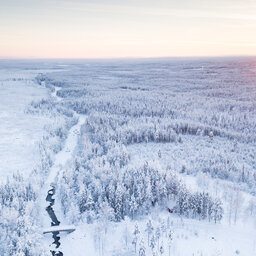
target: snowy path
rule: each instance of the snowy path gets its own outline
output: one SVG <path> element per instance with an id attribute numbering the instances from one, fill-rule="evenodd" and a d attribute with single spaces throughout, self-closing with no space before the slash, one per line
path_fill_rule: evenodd
<path id="1" fill-rule="evenodd" d="M 78 121 L 69 131 L 64 146 L 60 152 L 55 155 L 54 163 L 49 172 L 48 178 L 47 178 L 43 187 L 41 200 L 42 204 L 46 208 L 51 208 L 52 213 L 50 215 L 54 216 L 59 219 L 55 221 L 59 221 L 62 223 L 61 209 L 60 202 L 57 197 L 49 206 L 49 202 L 46 201 L 45 198 L 49 192 L 53 188 L 52 184 L 54 184 L 54 188 L 58 189 L 57 179 L 61 174 L 67 164 L 71 161 L 75 151 L 81 126 L 83 125 L 87 117 L 83 115 L 77 115 Z M 49 228 L 51 223 L 50 218 L 53 218 L 49 215 L 49 209 L 47 211 L 43 210 L 43 220 L 44 228 Z M 61 89 L 60 87 L 56 87 L 54 92 L 50 95 L 58 102 L 62 100 L 61 98 L 57 96 L 57 91 Z M 53 241 L 50 236 L 46 236 L 49 246 Z M 56 248 L 52 248 L 52 252 L 56 250 L 62 250 L 57 247 Z M 53 225 L 59 225 L 58 222 Z M 53 240 L 56 242 L 56 239 Z M 54 247 L 53 245 L 50 247 Z M 55 254 L 58 255 L 60 254 Z"/>
<path id="2" fill-rule="evenodd" d="M 55 156 L 55 158 L 54 163 L 49 172 L 49 175 L 45 183 L 44 188 L 45 195 L 46 195 L 48 190 L 49 190 L 51 183 L 55 183 L 58 176 L 63 169 L 66 165 L 72 158 L 73 157 L 73 153 L 76 147 L 79 133 L 81 127 L 84 123 L 86 119 L 86 116 L 82 115 L 77 115 L 78 119 L 78 122 L 69 130 L 67 138 L 65 142 L 65 144 L 61 151 L 58 152 Z M 55 87 L 55 91 L 50 95 L 58 101 L 61 101 L 62 99 L 56 95 L 57 91 L 61 90 L 61 87 Z"/>
<path id="3" fill-rule="evenodd" d="M 77 124 L 75 125 L 69 130 L 67 138 L 65 142 L 65 144 L 62 150 L 55 155 L 55 158 L 54 163 L 50 170 L 49 175 L 46 181 L 44 186 L 47 192 L 50 187 L 50 183 L 55 183 L 57 177 L 66 165 L 72 158 L 73 157 L 73 153 L 76 147 L 79 133 L 81 127 L 84 123 L 86 119 L 86 116 L 77 114 L 78 120 Z M 55 98 L 58 102 L 62 100 L 61 98 L 57 96 L 57 91 L 61 90 L 63 88 L 59 87 L 55 87 L 55 91 L 51 94 L 53 98 Z"/>
<path id="4" fill-rule="evenodd" d="M 49 188 L 51 183 L 54 183 L 57 177 L 63 169 L 68 162 L 72 159 L 73 153 L 76 147 L 77 143 L 78 136 L 79 134 L 80 128 L 85 121 L 86 120 L 85 116 L 79 116 L 79 118 L 78 123 L 71 128 L 68 134 L 68 136 L 65 142 L 65 144 L 62 150 L 56 154 L 54 164 L 51 168 L 49 174 L 49 175 L 45 183 L 45 186 L 48 191 Z"/>

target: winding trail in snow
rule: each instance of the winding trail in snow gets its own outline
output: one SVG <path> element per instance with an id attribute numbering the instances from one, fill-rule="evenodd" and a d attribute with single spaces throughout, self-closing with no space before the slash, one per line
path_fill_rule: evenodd
<path id="1" fill-rule="evenodd" d="M 81 126 L 85 123 L 86 118 L 84 115 L 80 115 L 76 114 L 78 118 L 78 122 L 69 130 L 68 135 L 63 148 L 55 156 L 54 164 L 51 168 L 47 179 L 44 184 L 42 194 L 47 196 L 44 202 L 47 202 L 46 211 L 51 220 L 51 226 L 57 226 L 61 223 L 57 217 L 55 212 L 61 213 L 60 203 L 55 204 L 55 199 L 52 198 L 55 194 L 55 191 L 58 187 L 57 181 L 57 177 L 61 175 L 61 174 L 68 162 L 72 160 L 73 154 L 76 148 L 79 134 Z M 56 247 L 51 250 L 52 256 L 62 256 L 60 239 L 59 232 L 52 232 L 52 237 L 55 241 L 51 245 Z M 51 94 L 54 99 L 59 102 L 63 99 L 57 96 L 57 92 L 63 88 L 60 87 L 55 87 L 55 91 Z"/>

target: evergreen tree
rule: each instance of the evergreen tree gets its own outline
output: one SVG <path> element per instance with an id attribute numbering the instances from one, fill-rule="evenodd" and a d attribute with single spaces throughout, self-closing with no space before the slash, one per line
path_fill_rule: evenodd
<path id="1" fill-rule="evenodd" d="M 160 247 L 160 251 L 159 249 L 161 255 L 165 254 L 164 253 L 164 251 L 163 242 L 162 242 Z"/>
<path id="2" fill-rule="evenodd" d="M 130 210 L 132 217 L 133 220 L 134 218 L 134 216 L 136 212 L 138 207 L 134 194 L 131 196 L 130 206 Z"/>
<path id="3" fill-rule="evenodd" d="M 153 232 L 154 228 L 153 228 L 151 220 L 149 218 L 149 221 L 147 223 L 146 231 L 148 235 L 148 244 L 149 246 L 150 237 Z"/>
<path id="4" fill-rule="evenodd" d="M 146 249 L 145 248 L 143 238 L 140 243 L 139 256 L 146 256 Z"/>
<path id="5" fill-rule="evenodd" d="M 159 244 L 160 236 L 161 232 L 160 234 L 160 228 L 158 227 L 156 228 L 155 237 L 157 241 L 158 249 L 159 251 Z"/>
<path id="6" fill-rule="evenodd" d="M 169 230 L 168 237 L 168 241 L 169 255 L 170 256 L 170 250 L 173 238 L 173 234 L 171 230 Z"/>
<path id="7" fill-rule="evenodd" d="M 123 219 L 123 188 L 119 182 L 116 189 L 115 198 L 115 208 L 114 206 L 115 212 L 116 220 L 119 221 L 122 219 Z"/>
<path id="8" fill-rule="evenodd" d="M 81 213 L 85 212 L 87 207 L 86 208 L 87 196 L 87 191 L 85 187 L 84 187 L 80 190 L 79 197 L 79 207 L 80 213 Z"/>
<path id="9" fill-rule="evenodd" d="M 139 230 L 138 225 L 136 222 L 135 227 L 133 234 L 133 243 L 135 247 L 135 254 L 136 252 L 138 239 L 140 231 Z"/>
<path id="10" fill-rule="evenodd" d="M 150 247 L 153 253 L 156 243 L 155 238 L 155 237 L 156 236 L 152 235 L 150 241 Z"/>

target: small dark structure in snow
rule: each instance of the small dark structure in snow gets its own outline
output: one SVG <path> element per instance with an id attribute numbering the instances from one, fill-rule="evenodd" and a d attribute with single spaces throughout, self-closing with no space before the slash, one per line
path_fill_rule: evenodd
<path id="1" fill-rule="evenodd" d="M 173 209 L 168 208 L 168 212 L 171 213 L 173 213 Z"/>

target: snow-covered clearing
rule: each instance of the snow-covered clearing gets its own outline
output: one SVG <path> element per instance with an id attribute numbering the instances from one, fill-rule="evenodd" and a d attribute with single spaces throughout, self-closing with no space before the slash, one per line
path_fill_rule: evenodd
<path id="1" fill-rule="evenodd" d="M 179 217 L 157 211 L 151 215 L 154 233 L 163 221 L 170 229 L 163 233 L 159 239 L 159 245 L 163 244 L 165 251 L 164 255 L 169 255 L 169 249 L 168 232 L 172 229 L 172 239 L 170 245 L 170 255 L 181 256 L 217 256 L 221 255 L 230 256 L 238 255 L 247 256 L 255 254 L 256 246 L 255 229 L 254 225 L 247 224 L 238 226 L 233 226 L 210 223 L 206 221 L 202 221 L 186 219 L 180 219 Z M 146 229 L 148 218 L 141 219 L 134 221 L 130 221 L 112 224 L 107 227 L 107 232 L 104 231 L 104 223 L 99 223 L 94 225 L 82 224 L 76 228 L 78 229 L 71 234 L 61 236 L 62 246 L 62 252 L 66 255 L 72 255 L 73 252 L 76 256 L 90 255 L 118 255 L 122 256 L 127 255 L 136 255 L 132 244 L 134 228 L 137 222 L 140 233 L 138 239 L 137 251 L 140 243 L 143 239 L 146 250 L 146 255 L 151 255 L 151 248 L 147 245 L 148 241 L 148 235 Z M 156 248 L 158 246 L 156 241 Z"/>
<path id="2" fill-rule="evenodd" d="M 167 168 L 181 173 L 183 167 L 183 171 L 189 174 L 201 170 L 200 165 L 204 166 L 204 161 L 210 159 L 214 160 L 216 156 L 221 154 L 225 155 L 226 159 L 232 159 L 233 162 L 237 162 L 241 165 L 247 166 L 252 168 L 256 168 L 256 163 L 255 159 L 256 151 L 256 145 L 253 143 L 249 145 L 245 143 L 236 143 L 235 147 L 233 141 L 229 141 L 225 138 L 216 137 L 212 140 L 207 136 L 195 136 L 187 135 L 182 137 L 182 142 L 166 143 L 146 143 L 134 144 L 127 147 L 128 150 L 131 154 L 133 164 L 142 160 L 153 160 L 158 162 L 166 169 Z"/>
<path id="3" fill-rule="evenodd" d="M 0 180 L 3 181 L 8 176 L 10 176 L 18 171 L 27 177 L 40 160 L 40 154 L 38 145 L 45 133 L 44 126 L 51 124 L 51 118 L 44 116 L 35 116 L 26 113 L 26 110 L 31 101 L 37 101 L 48 96 L 49 93 L 47 89 L 40 86 L 33 80 L 39 71 L 17 70 L 1 69 L 0 74 L 0 157 Z"/>

